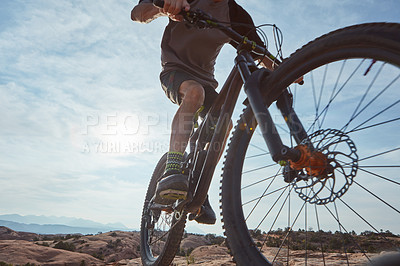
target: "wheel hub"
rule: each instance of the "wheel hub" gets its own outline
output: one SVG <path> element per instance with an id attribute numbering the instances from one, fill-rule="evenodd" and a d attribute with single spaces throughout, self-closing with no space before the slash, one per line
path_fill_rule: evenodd
<path id="1" fill-rule="evenodd" d="M 309 145 L 302 144 L 294 148 L 299 151 L 300 151 L 301 155 L 300 159 L 296 162 L 289 161 L 290 163 L 290 167 L 295 170 L 299 171 L 305 169 L 308 175 L 317 177 L 321 179 L 327 178 L 327 172 L 328 160 L 325 154 L 320 151 L 311 151 Z"/>
<path id="2" fill-rule="evenodd" d="M 355 145 L 349 136 L 338 130 L 332 129 L 320 130 L 310 135 L 307 142 L 306 141 L 294 148 L 300 151 L 301 155 L 300 159 L 295 162 L 289 161 L 290 171 L 292 171 L 290 181 L 293 185 L 296 192 L 304 201 L 311 203 L 320 205 L 332 202 L 346 193 L 353 182 L 353 180 L 356 175 L 358 167 L 358 158 Z"/>

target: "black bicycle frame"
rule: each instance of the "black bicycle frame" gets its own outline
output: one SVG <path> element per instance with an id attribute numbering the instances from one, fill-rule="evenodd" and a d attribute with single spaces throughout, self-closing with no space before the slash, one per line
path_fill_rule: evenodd
<path id="1" fill-rule="evenodd" d="M 193 169 L 190 174 L 190 178 L 189 195 L 193 196 L 186 207 L 187 212 L 194 212 L 198 210 L 206 199 L 209 188 L 221 151 L 222 147 L 232 114 L 242 87 L 243 83 L 245 84 L 244 88 L 248 98 L 248 102 L 252 109 L 259 125 L 264 139 L 274 161 L 288 160 L 297 161 L 300 156 L 299 151 L 288 147 L 283 144 L 267 107 L 264 101 L 260 90 L 262 79 L 269 75 L 270 71 L 265 69 L 258 69 L 249 53 L 245 50 L 239 52 L 235 60 L 236 64 L 223 86 L 220 94 L 200 127 L 192 137 L 190 141 L 190 146 L 194 155 L 193 162 Z M 278 100 L 278 107 L 284 117 L 289 117 L 292 119 L 286 119 L 289 128 L 295 139 L 299 143 L 308 136 L 292 107 L 288 92 L 284 92 Z M 207 151 L 203 150 L 202 145 L 195 145 L 203 140 L 207 134 L 209 120 L 213 117 L 219 117 L 216 127 Z M 198 164 L 202 165 L 200 170 Z"/>
<path id="2" fill-rule="evenodd" d="M 199 175 L 193 175 L 193 170 L 190 174 L 189 194 L 193 195 L 193 198 L 186 207 L 187 212 L 194 212 L 198 210 L 206 199 L 209 188 L 216 166 L 216 162 L 218 161 L 227 130 L 229 126 L 230 120 L 240 92 L 243 82 L 239 74 L 236 65 L 232 70 L 221 90 L 220 94 L 211 108 L 206 118 L 200 126 L 198 135 L 190 140 L 192 146 L 194 141 L 201 141 L 209 132 L 207 126 L 211 123 L 208 121 L 214 117 L 219 117 L 217 124 L 215 126 L 215 130 L 206 153 L 204 153 L 204 150 L 200 150 L 201 145 L 196 145 L 196 150 L 194 150 L 193 169 L 198 168 L 197 161 L 199 161 L 202 166 Z M 200 156 L 205 156 L 204 163 Z"/>

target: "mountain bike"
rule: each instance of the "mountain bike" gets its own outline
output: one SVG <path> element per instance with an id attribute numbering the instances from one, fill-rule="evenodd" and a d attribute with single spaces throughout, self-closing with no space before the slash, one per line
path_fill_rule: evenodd
<path id="1" fill-rule="evenodd" d="M 398 236 L 400 229 L 398 221 L 400 210 L 399 192 L 400 144 L 399 137 L 400 121 L 400 23 L 373 23 L 351 26 L 331 32 L 309 43 L 281 62 L 266 49 L 231 29 L 227 24 L 219 22 L 200 10 L 183 12 L 186 23 L 196 27 L 220 29 L 238 44 L 235 63 L 216 101 L 201 124 L 191 135 L 188 152 L 181 167 L 190 180 L 187 199 L 168 205 L 157 204 L 153 200 L 157 182 L 165 170 L 166 154 L 162 157 L 156 166 L 149 184 L 144 204 L 141 223 L 141 257 L 144 265 L 170 265 L 179 247 L 188 214 L 196 212 L 205 201 L 233 112 L 242 88 L 247 96 L 242 113 L 235 127 L 226 152 L 221 183 L 221 211 L 224 233 L 237 265 L 264 265 L 298 263 L 318 265 L 330 264 L 329 256 L 333 253 L 342 264 L 354 264 L 354 253 L 362 254 L 364 263 L 375 263 L 374 257 L 381 251 L 399 251 L 400 243 Z M 257 65 L 250 53 L 271 58 L 279 66 L 272 72 Z M 304 77 L 304 86 L 293 83 L 300 77 Z"/>

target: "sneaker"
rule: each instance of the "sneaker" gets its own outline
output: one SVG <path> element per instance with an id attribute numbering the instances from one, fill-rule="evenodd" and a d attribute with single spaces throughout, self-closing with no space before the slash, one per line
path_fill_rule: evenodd
<path id="1" fill-rule="evenodd" d="M 162 178 L 157 184 L 156 191 L 156 196 L 154 200 L 157 204 L 169 205 L 173 203 L 177 200 L 186 199 L 187 195 L 188 187 L 188 176 L 181 174 L 173 174 Z"/>
<path id="2" fill-rule="evenodd" d="M 201 224 L 205 224 L 212 225 L 216 223 L 216 217 L 215 213 L 212 208 L 207 197 L 205 201 L 201 207 L 198 213 L 193 213 L 189 215 L 189 221 L 194 220 L 199 223 Z"/>

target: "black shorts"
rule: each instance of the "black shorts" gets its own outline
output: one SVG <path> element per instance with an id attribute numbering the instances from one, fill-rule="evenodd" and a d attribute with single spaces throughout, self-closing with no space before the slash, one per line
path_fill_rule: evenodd
<path id="1" fill-rule="evenodd" d="M 160 79 L 162 87 L 167 97 L 174 103 L 180 105 L 182 101 L 179 91 L 180 85 L 185 81 L 189 80 L 193 80 L 197 81 L 197 79 L 192 75 L 184 71 L 178 70 L 174 70 L 160 75 Z M 206 85 L 200 83 L 203 87 L 205 91 L 205 99 L 203 104 L 204 108 L 200 115 L 203 119 L 211 107 L 215 100 L 218 96 L 218 94 L 212 86 Z"/>

